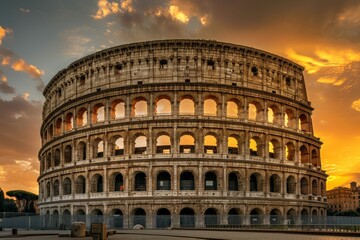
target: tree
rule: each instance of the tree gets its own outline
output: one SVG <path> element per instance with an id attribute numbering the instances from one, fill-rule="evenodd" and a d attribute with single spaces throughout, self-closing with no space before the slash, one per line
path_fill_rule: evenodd
<path id="1" fill-rule="evenodd" d="M 34 204 L 34 201 L 38 199 L 38 195 L 37 195 L 33 193 L 21 190 L 13 190 L 11 191 L 6 192 L 7 195 L 11 197 L 15 197 L 17 201 L 21 201 L 24 200 L 25 202 L 24 212 L 31 212 L 28 210 L 32 210 L 34 213 L 35 211 L 35 209 L 34 208 L 30 209 L 30 204 Z"/>
<path id="2" fill-rule="evenodd" d="M 4 193 L 2 189 L 0 187 L 0 212 L 4 212 L 5 210 L 5 202 Z"/>
<path id="3" fill-rule="evenodd" d="M 18 209 L 14 200 L 15 199 L 6 198 L 5 201 L 5 209 L 4 207 L 5 212 L 18 212 Z"/>

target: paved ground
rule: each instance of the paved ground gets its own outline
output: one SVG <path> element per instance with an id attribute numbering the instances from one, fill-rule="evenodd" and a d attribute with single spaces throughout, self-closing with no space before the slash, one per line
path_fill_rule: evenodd
<path id="1" fill-rule="evenodd" d="M 280 233 L 252 232 L 218 231 L 183 230 L 121 230 L 115 235 L 109 236 L 108 240 L 133 240 L 133 239 L 150 240 L 225 240 L 296 240 L 359 240 L 359 237 L 349 237 L 327 236 L 319 236 L 296 234 Z M 58 238 L 58 233 L 70 233 L 70 231 L 19 231 L 18 234 L 21 235 L 17 237 L 11 236 L 11 231 L 0 231 L 0 239 L 48 240 L 52 239 L 65 240 L 72 240 L 75 238 L 65 237 Z M 88 240 L 92 239 L 90 236 L 85 238 L 79 238 Z M 23 234 L 27 234 L 31 236 L 24 237 Z M 53 235 L 44 235 L 46 234 L 55 234 Z"/>

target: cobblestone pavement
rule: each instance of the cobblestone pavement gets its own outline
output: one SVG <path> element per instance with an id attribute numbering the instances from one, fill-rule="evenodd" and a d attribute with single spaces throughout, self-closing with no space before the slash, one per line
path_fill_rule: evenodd
<path id="1" fill-rule="evenodd" d="M 109 236 L 108 240 L 131 240 L 135 239 L 148 240 L 221 240 L 299 240 L 358 240 L 360 237 L 321 236 L 305 235 L 298 234 L 278 233 L 254 232 L 216 231 L 183 230 L 121 230 L 115 235 Z M 0 239 L 15 239 L 38 240 L 47 240 L 51 239 L 66 240 L 72 240 L 75 238 L 65 237 L 58 238 L 58 233 L 69 233 L 69 231 L 19 231 L 19 237 L 11 236 L 11 231 L 2 231 L 0 234 Z M 76 238 L 78 239 L 91 240 L 90 236 L 85 238 Z M 33 236 L 20 236 L 23 234 L 28 234 Z M 44 235 L 46 234 L 57 234 L 55 235 Z"/>

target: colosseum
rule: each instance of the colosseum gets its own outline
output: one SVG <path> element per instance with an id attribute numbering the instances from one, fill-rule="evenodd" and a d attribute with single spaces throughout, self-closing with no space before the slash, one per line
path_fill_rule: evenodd
<path id="1" fill-rule="evenodd" d="M 326 207 L 325 189 L 327 176 L 321 167 L 320 153 L 321 141 L 314 135 L 311 117 L 313 109 L 307 97 L 302 66 L 282 57 L 254 48 L 208 40 L 160 40 L 122 45 L 97 52 L 72 63 L 53 77 L 44 90 L 43 122 L 41 128 L 42 146 L 39 153 L 40 166 L 39 187 L 39 207 L 42 215 L 49 217 L 56 224 L 66 223 L 74 220 L 103 221 L 115 228 L 131 228 L 137 223 L 147 228 L 178 227 L 204 227 L 216 225 L 287 224 L 295 224 L 316 216 L 324 216 Z"/>

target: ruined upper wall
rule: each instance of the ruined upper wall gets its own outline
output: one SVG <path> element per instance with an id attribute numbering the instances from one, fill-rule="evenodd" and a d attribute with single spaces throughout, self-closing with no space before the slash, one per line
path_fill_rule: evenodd
<path id="1" fill-rule="evenodd" d="M 141 84 L 148 84 L 182 82 L 218 84 L 222 84 L 258 90 L 287 97 L 306 105 L 309 105 L 306 92 L 302 66 L 279 56 L 257 49 L 238 45 L 205 40 L 162 40 L 128 44 L 106 49 L 83 58 L 70 64 L 67 68 L 59 72 L 54 76 L 46 87 L 43 93 L 46 99 L 43 112 L 43 118 L 67 101 L 89 94 L 111 88 L 115 88 Z"/>

